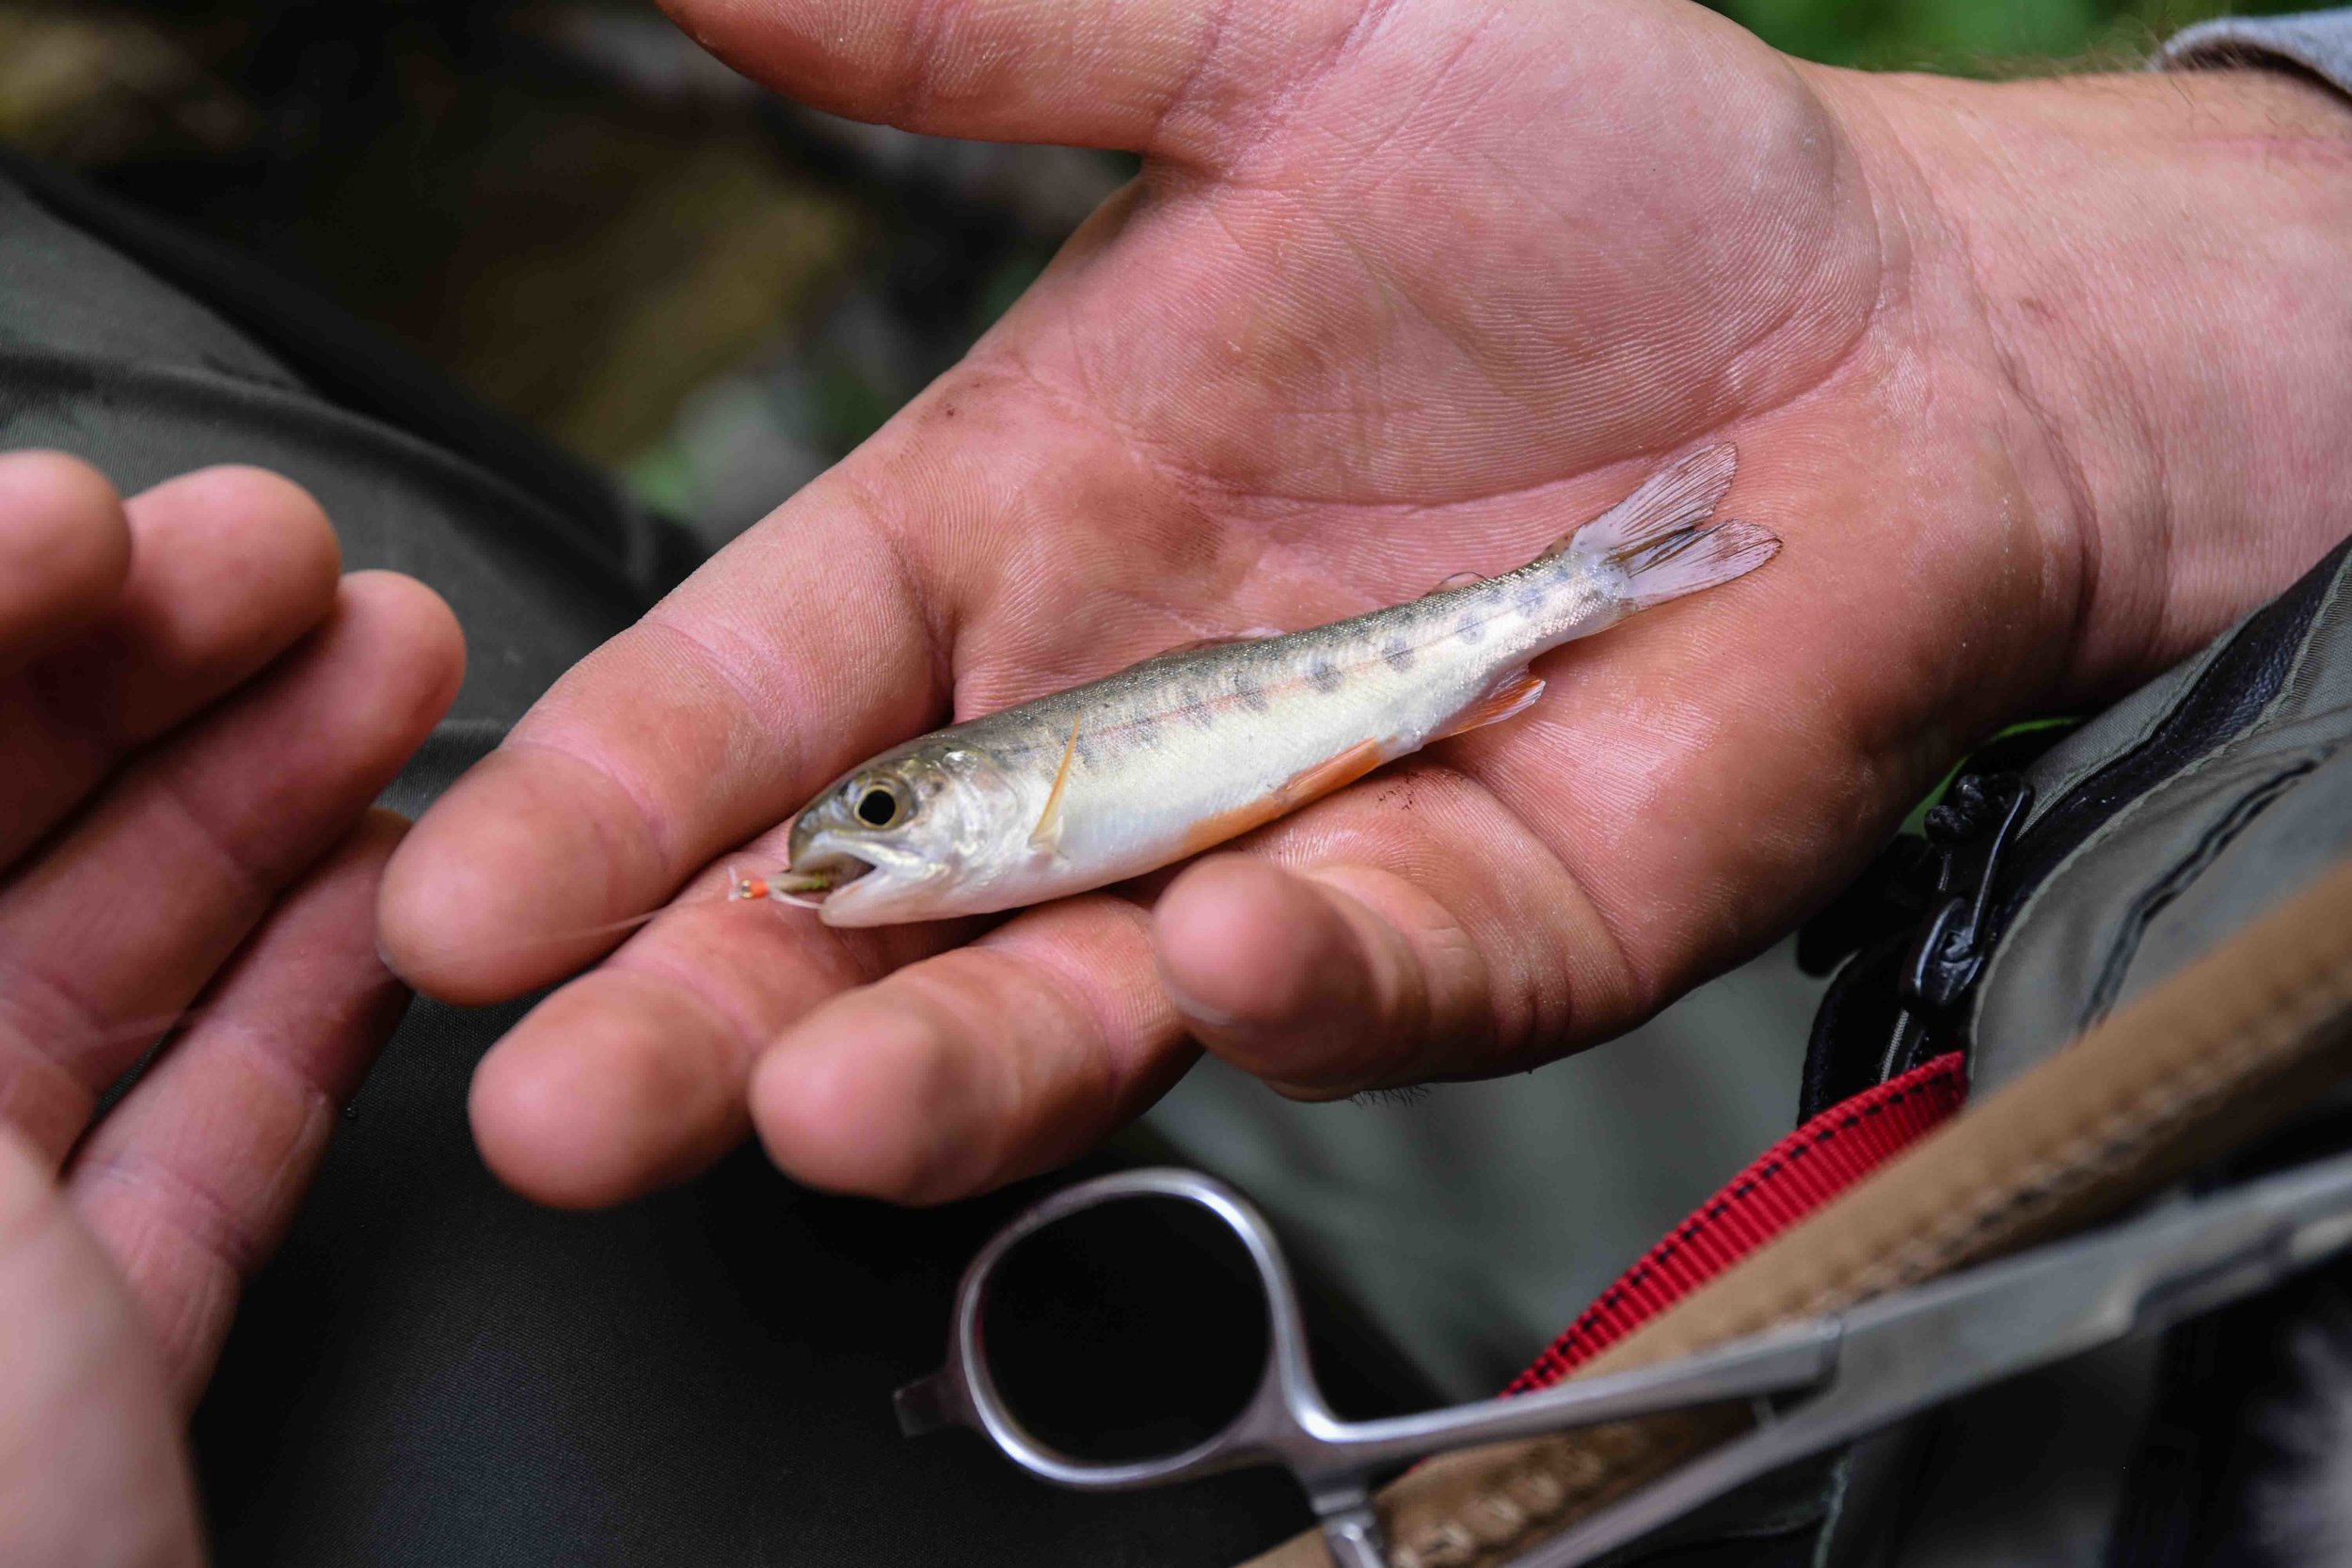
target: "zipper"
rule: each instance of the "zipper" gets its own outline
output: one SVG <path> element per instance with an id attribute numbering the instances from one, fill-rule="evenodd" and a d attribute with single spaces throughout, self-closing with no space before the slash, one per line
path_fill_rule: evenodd
<path id="1" fill-rule="evenodd" d="M 1823 949 L 1869 925 L 1851 905 L 1867 902 L 1888 920 L 1920 910 L 1916 930 L 1895 970 L 1899 1011 L 1879 1065 L 1882 1079 L 1918 1064 L 1931 1049 L 1965 1048 L 1960 1018 L 1995 947 L 2032 896 L 2072 855 L 2121 812 L 2197 758 L 2209 754 L 2248 731 L 2283 689 L 2352 547 L 2348 539 L 2233 633 L 2153 730 L 2034 814 L 2034 794 L 2017 752 L 1994 746 L 1954 781 L 1943 802 L 1928 815 L 1926 854 L 1910 840 L 1906 854 L 1889 854 L 1873 885 L 1837 913 L 1840 931 L 1817 940 L 1806 965 L 1825 969 Z"/>

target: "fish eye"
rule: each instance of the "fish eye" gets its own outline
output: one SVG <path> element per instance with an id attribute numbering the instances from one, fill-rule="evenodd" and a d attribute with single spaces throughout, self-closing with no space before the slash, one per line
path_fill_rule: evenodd
<path id="1" fill-rule="evenodd" d="M 858 819 L 867 826 L 879 829 L 891 827 L 904 816 L 904 803 L 897 791 L 886 784 L 869 782 L 857 786 L 853 810 Z"/>

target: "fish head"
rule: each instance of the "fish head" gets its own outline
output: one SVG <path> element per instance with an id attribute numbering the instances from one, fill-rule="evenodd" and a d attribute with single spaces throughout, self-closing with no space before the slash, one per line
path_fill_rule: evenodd
<path id="1" fill-rule="evenodd" d="M 932 919 L 973 911 L 973 897 L 1020 855 L 1025 827 L 1020 795 L 988 753 L 966 743 L 920 740 L 882 755 L 843 775 L 802 809 L 788 834 L 791 878 L 817 899 L 821 920 L 832 926 L 869 926 Z"/>

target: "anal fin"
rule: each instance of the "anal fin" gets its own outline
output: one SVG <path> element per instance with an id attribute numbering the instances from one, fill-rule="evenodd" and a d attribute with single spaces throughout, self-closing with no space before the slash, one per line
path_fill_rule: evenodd
<path id="1" fill-rule="evenodd" d="M 1487 691 L 1455 715 L 1446 726 L 1431 736 L 1432 740 L 1449 737 L 1508 720 L 1525 710 L 1541 697 L 1547 684 L 1523 665 L 1503 674 Z"/>

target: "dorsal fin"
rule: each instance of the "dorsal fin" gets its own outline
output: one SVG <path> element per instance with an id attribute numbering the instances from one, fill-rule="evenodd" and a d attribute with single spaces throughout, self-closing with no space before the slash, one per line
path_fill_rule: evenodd
<path id="1" fill-rule="evenodd" d="M 1288 634 L 1283 629 L 1260 626 L 1236 634 L 1200 638 L 1162 650 L 1137 662 L 1146 663 L 1184 656 L 1215 648 L 1258 641 Z"/>
<path id="2" fill-rule="evenodd" d="M 1488 579 L 1479 574 L 1466 571 L 1450 575 L 1432 588 L 1424 597 L 1474 586 Z"/>
<path id="3" fill-rule="evenodd" d="M 1243 634 L 1202 638 L 1176 645 L 1151 656 L 1154 658 L 1167 658 L 1196 653 L 1209 649 L 1262 641 L 1267 637 L 1280 634 L 1275 632 L 1260 630 Z"/>
<path id="4" fill-rule="evenodd" d="M 1028 838 L 1033 847 L 1052 851 L 1057 849 L 1060 834 L 1060 809 L 1076 753 L 1076 750 L 1083 711 L 1074 716 L 1070 735 L 1047 800 L 1037 823 Z"/>
<path id="5" fill-rule="evenodd" d="M 1581 541 L 1586 548 L 1613 559 L 1677 531 L 1704 523 L 1727 493 L 1738 466 L 1736 446 L 1726 443 L 1707 448 L 1655 474 L 1608 512 L 1558 538 L 1538 560 L 1554 558 Z"/>

